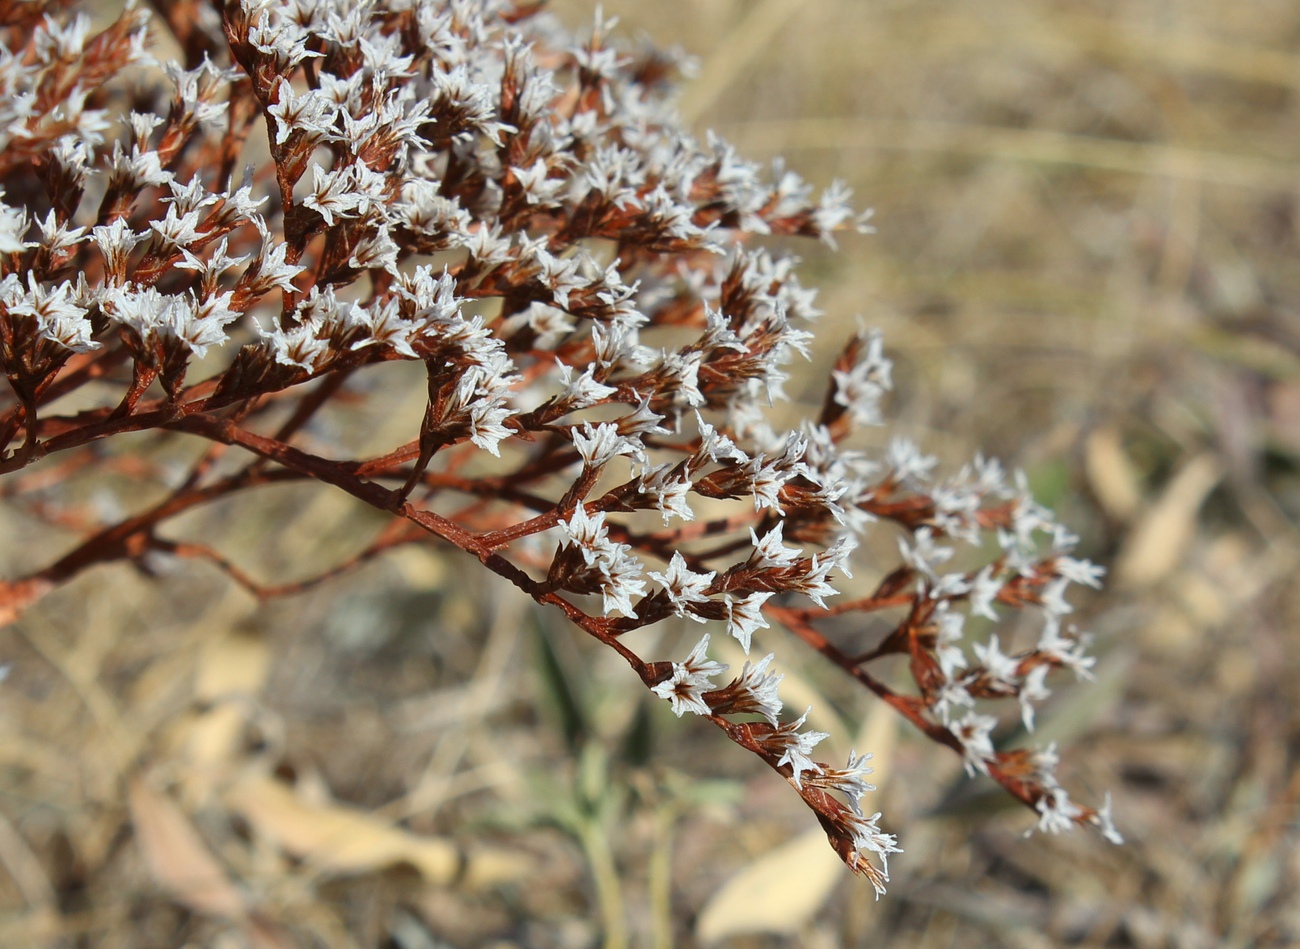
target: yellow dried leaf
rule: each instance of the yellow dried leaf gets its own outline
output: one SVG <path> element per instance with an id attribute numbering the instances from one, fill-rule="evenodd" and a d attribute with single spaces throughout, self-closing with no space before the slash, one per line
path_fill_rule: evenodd
<path id="1" fill-rule="evenodd" d="M 171 799 L 154 791 L 139 777 L 130 782 L 128 804 L 136 839 L 155 882 L 176 901 L 199 914 L 242 922 L 246 920 L 247 910 L 243 897 L 206 845 L 188 818 Z"/>
<path id="2" fill-rule="evenodd" d="M 766 853 L 746 866 L 712 896 L 701 912 L 696 927 L 697 938 L 703 944 L 710 944 L 731 936 L 747 933 L 764 933 L 792 935 L 803 930 L 828 899 L 835 885 L 849 873 L 829 845 L 825 832 L 816 827 Z"/>
<path id="3" fill-rule="evenodd" d="M 468 857 L 464 866 L 457 846 L 448 840 L 409 833 L 365 812 L 334 804 L 308 803 L 290 787 L 269 777 L 256 777 L 241 782 L 227 794 L 227 802 L 260 833 L 297 858 L 305 860 L 320 870 L 344 874 L 372 871 L 404 862 L 416 868 L 429 883 L 448 884 L 462 878 L 467 885 L 487 885 L 520 876 L 529 869 L 525 859 L 500 852 L 480 852 Z"/>
<path id="4" fill-rule="evenodd" d="M 1116 586 L 1130 589 L 1151 586 L 1166 576 L 1179 564 L 1195 534 L 1198 512 L 1206 498 L 1222 476 L 1222 470 L 1217 460 L 1210 454 L 1201 454 L 1190 460 L 1176 473 L 1159 498 L 1139 519 L 1120 552 L 1116 562 L 1114 573 Z"/>
<path id="5" fill-rule="evenodd" d="M 1118 430 L 1112 426 L 1095 429 L 1088 437 L 1085 446 L 1085 468 L 1089 484 L 1095 496 L 1108 515 L 1121 522 L 1127 522 L 1135 515 L 1141 504 L 1141 493 L 1138 476 L 1123 448 Z"/>

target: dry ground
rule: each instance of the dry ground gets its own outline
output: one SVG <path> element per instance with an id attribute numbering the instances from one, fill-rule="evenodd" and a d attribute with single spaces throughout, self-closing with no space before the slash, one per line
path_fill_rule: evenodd
<path id="1" fill-rule="evenodd" d="M 952 757 L 907 733 L 843 680 L 771 637 L 846 749 L 855 737 L 878 751 L 878 806 L 903 844 L 885 900 L 831 864 L 794 795 L 706 728 L 678 721 L 640 693 L 615 662 L 464 565 L 414 550 L 307 595 L 262 606 L 206 569 L 162 564 L 156 580 L 117 567 L 82 577 L 0 634 L 9 676 L 0 688 L 0 946 L 318 946 L 359 947 L 690 945 L 712 938 L 737 946 L 1279 947 L 1300 944 L 1300 477 L 1300 7 L 1291 0 L 986 0 L 967 4 L 896 0 L 659 0 L 607 2 L 629 36 L 641 29 L 700 57 L 700 75 L 681 105 L 699 129 L 714 127 L 754 158 L 779 155 L 817 184 L 844 177 L 877 213 L 878 235 L 847 240 L 838 255 L 803 247 L 805 283 L 822 285 L 827 329 L 858 314 L 884 331 L 897 367 L 896 425 L 954 463 L 980 447 L 1022 467 L 1113 576 L 1111 587 L 1080 608 L 1102 655 L 1097 683 L 1062 693 L 1043 715 L 1045 736 L 1059 739 L 1068 779 L 1088 798 L 1112 788 L 1124 848 L 1087 835 L 1023 839 L 1032 817 L 964 778 Z M 323 492 L 264 495 L 231 527 L 223 510 L 190 522 L 269 575 L 303 575 L 378 522 Z M 48 558 L 66 538 L 6 510 L 0 569 Z M 111 482 L 76 503 L 110 505 L 126 485 Z M 587 19 L 586 5 L 566 0 L 555 11 L 570 24 Z"/>

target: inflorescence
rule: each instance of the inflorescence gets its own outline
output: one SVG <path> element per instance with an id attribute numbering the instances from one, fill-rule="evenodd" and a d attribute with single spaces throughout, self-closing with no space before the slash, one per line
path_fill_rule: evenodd
<path id="1" fill-rule="evenodd" d="M 1076 804 L 1054 778 L 1055 749 L 998 751 L 991 702 L 1015 701 L 1028 729 L 1057 669 L 1088 677 L 1087 637 L 1069 625 L 1068 585 L 1098 586 L 1102 570 L 1070 554 L 1077 540 L 1032 499 L 1022 478 L 981 457 L 948 478 L 914 444 L 896 438 L 883 453 L 851 448 L 856 430 L 882 424 L 891 368 L 877 333 L 855 334 L 833 364 L 821 410 L 790 431 L 769 421 L 795 359 L 807 356 L 817 309 L 791 258 L 756 245 L 766 235 L 832 236 L 866 226 L 838 184 L 820 194 L 786 168 L 760 169 L 713 135 L 699 142 L 673 114 L 674 57 L 608 45 L 608 21 L 576 40 L 525 0 L 158 0 L 159 23 L 133 3 L 101 31 L 61 2 L 0 2 L 0 348 L 9 391 L 0 396 L 0 467 L 9 497 L 38 497 L 42 483 L 16 473 L 48 457 L 65 476 L 118 458 L 104 440 L 149 430 L 209 443 L 160 502 L 86 528 L 84 539 L 57 563 L 0 585 L 0 620 L 12 619 L 43 593 L 94 564 L 166 554 L 207 559 L 261 597 L 302 590 L 308 583 L 265 586 L 203 544 L 165 539 L 159 526 L 192 507 L 270 482 L 320 480 L 394 516 L 393 525 L 333 573 L 395 546 L 435 537 L 464 551 L 617 652 L 676 715 L 700 715 L 782 775 L 815 814 L 841 858 L 882 892 L 896 840 L 863 805 L 870 755 L 851 754 L 843 768 L 816 759 L 821 733 L 784 714 L 770 652 L 733 677 L 707 654 L 711 636 L 732 636 L 747 652 L 773 623 L 789 630 L 1032 809 L 1046 832 L 1091 823 L 1118 841 L 1108 810 Z M 398 360 L 424 363 L 428 398 L 419 428 L 385 454 L 359 458 L 306 435 L 363 370 Z M 636 653 L 636 630 L 675 617 L 707 627 L 682 661 L 645 661 Z M 991 627 L 1014 609 L 1037 615 L 1037 644 L 1006 652 L 997 632 L 976 643 L 967 626 Z M 856 558 L 862 589 L 849 584 L 859 537 L 892 527 L 899 537 L 896 565 Z M 906 657 L 915 689 L 899 693 L 869 669 L 890 656 Z M 849 616 L 887 618 L 890 632 L 865 644 Z M 215 462 L 232 446 L 252 457 L 232 470 Z M 59 399 L 80 390 L 80 409 L 60 412 Z"/>

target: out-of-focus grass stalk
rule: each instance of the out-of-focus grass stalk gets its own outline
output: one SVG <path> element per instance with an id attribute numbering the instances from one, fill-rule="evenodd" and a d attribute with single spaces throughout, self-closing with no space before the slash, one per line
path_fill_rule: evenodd
<path id="1" fill-rule="evenodd" d="M 1237 154 L 1156 143 L 1135 142 L 1059 132 L 940 121 L 828 117 L 730 123 L 720 126 L 729 139 L 748 146 L 760 141 L 765 147 L 785 151 L 813 149 L 841 152 L 858 148 L 912 151 L 927 151 L 994 158 L 1033 164 L 1055 164 L 1269 190 L 1291 186 L 1300 176 L 1300 164 L 1245 154 Z"/>
<path id="2" fill-rule="evenodd" d="M 651 944 L 652 949 L 671 949 L 673 940 L 671 887 L 672 883 L 672 838 L 677 816 L 676 805 L 670 801 L 658 807 L 655 816 L 655 836 L 648 869 L 648 885 L 650 906 Z"/>
<path id="3" fill-rule="evenodd" d="M 590 868 L 601 918 L 604 935 L 602 946 L 606 949 L 627 949 L 629 942 L 623 893 L 606 826 L 597 816 L 585 817 L 577 822 L 576 831 Z"/>

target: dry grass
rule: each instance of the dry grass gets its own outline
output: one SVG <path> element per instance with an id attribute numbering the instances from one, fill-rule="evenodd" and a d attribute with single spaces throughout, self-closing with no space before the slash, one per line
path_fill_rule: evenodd
<path id="1" fill-rule="evenodd" d="M 1300 593 L 1300 342 L 1296 123 L 1300 116 L 1300 8 L 1290 1 L 979 2 L 605 2 L 624 22 L 701 56 L 703 75 L 682 110 L 758 157 L 779 154 L 817 183 L 843 176 L 876 211 L 880 234 L 847 242 L 838 256 L 800 247 L 829 321 L 862 316 L 885 331 L 899 370 L 894 416 L 930 449 L 956 461 L 980 447 L 1027 467 L 1040 493 L 1085 537 L 1085 553 L 1113 568 L 1113 585 L 1082 610 L 1103 654 L 1098 683 L 1061 696 L 1044 717 L 1077 787 L 1114 790 L 1123 849 L 1085 835 L 1023 841 L 1029 816 L 961 777 L 955 760 L 870 713 L 869 697 L 780 644 L 847 748 L 863 720 L 881 759 L 879 805 L 903 841 L 889 897 L 877 904 L 846 873 L 827 877 L 808 848 L 778 851 L 779 880 L 765 898 L 773 932 L 734 938 L 742 946 L 1290 946 L 1300 940 Z M 313 594 L 263 607 L 198 566 L 152 582 L 120 567 L 85 576 L 0 634 L 10 674 L 0 690 L 0 946 L 589 946 L 605 936 L 647 946 L 686 945 L 757 909 L 704 909 L 728 878 L 809 829 L 787 789 L 639 693 L 612 661 L 463 564 L 413 549 Z M 378 523 L 325 491 L 259 497 L 249 518 L 215 512 L 189 525 L 273 576 L 302 575 Z M 49 555 L 60 539 L 49 528 L 3 511 L 0 569 Z M 106 504 L 125 479 L 73 504 Z M 584 5 L 565 1 L 556 12 L 576 24 Z"/>

